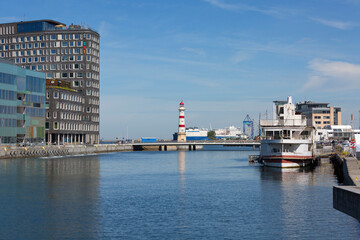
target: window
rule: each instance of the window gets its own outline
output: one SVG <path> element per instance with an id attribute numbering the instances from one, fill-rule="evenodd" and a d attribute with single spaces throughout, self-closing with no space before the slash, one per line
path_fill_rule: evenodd
<path id="1" fill-rule="evenodd" d="M 56 64 L 51 64 L 50 66 L 50 70 L 56 70 Z"/>
<path id="2" fill-rule="evenodd" d="M 57 130 L 58 128 L 58 122 L 54 122 L 53 128 L 55 129 L 53 130 Z"/>
<path id="3" fill-rule="evenodd" d="M 78 74 L 77 72 L 77 77 L 80 78 L 84 77 L 83 76 L 83 73 L 79 72 Z"/>
<path id="4" fill-rule="evenodd" d="M 53 98 L 56 99 L 60 98 L 59 97 L 59 95 L 57 91 L 56 90 L 53 94 Z"/>
<path id="5" fill-rule="evenodd" d="M 74 46 L 74 42 L 70 41 L 69 43 L 69 47 L 73 47 Z"/>
<path id="6" fill-rule="evenodd" d="M 78 47 L 81 47 L 82 43 L 81 45 L 81 41 L 78 41 L 77 44 Z"/>
<path id="7" fill-rule="evenodd" d="M 46 122 L 45 125 L 45 129 L 48 130 L 49 130 L 49 122 Z"/>
<path id="8" fill-rule="evenodd" d="M 91 112 L 91 108 L 89 107 L 88 106 L 86 110 L 88 114 L 89 113 Z"/>
<path id="9" fill-rule="evenodd" d="M 56 35 L 51 35 L 51 40 L 56 40 Z"/>
<path id="10" fill-rule="evenodd" d="M 57 112 L 53 112 L 53 118 L 56 119 L 57 117 Z"/>
<path id="11" fill-rule="evenodd" d="M 56 54 L 56 49 L 51 49 L 50 55 L 51 54 Z"/>
<path id="12" fill-rule="evenodd" d="M 79 87 L 79 81 L 74 81 L 73 84 L 74 87 Z"/>
<path id="13" fill-rule="evenodd" d="M 79 54 L 80 50 L 79 52 L 79 48 L 75 48 L 74 50 L 74 54 Z"/>
<path id="14" fill-rule="evenodd" d="M 91 90 L 87 89 L 86 91 L 86 95 L 91 95 Z"/>
<path id="15" fill-rule="evenodd" d="M 69 77 L 72 78 L 74 78 L 74 73 L 72 71 L 70 74 L 69 72 Z"/>
<path id="16" fill-rule="evenodd" d="M 67 61 L 68 59 L 68 57 L 66 56 L 62 56 L 62 61 Z"/>
<path id="17" fill-rule="evenodd" d="M 67 47 L 68 46 L 68 42 L 62 42 L 62 47 Z"/>
<path id="18" fill-rule="evenodd" d="M 67 76 L 68 76 L 66 72 L 63 72 L 62 74 L 62 78 L 67 78 Z"/>
<path id="19" fill-rule="evenodd" d="M 79 64 L 75 63 L 77 64 L 74 64 L 74 69 L 79 69 Z"/>

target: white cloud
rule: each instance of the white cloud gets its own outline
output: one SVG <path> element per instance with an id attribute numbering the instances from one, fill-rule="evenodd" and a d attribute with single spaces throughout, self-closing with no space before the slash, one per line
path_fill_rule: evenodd
<path id="1" fill-rule="evenodd" d="M 309 18 L 324 25 L 335 28 L 342 30 L 347 30 L 352 28 L 358 25 L 358 24 L 351 22 L 345 22 L 341 21 L 329 20 L 317 18 Z"/>
<path id="2" fill-rule="evenodd" d="M 295 14 L 299 11 L 298 10 L 290 9 L 276 8 L 278 7 L 266 8 L 256 7 L 254 6 L 241 3 L 231 4 L 227 3 L 223 0 L 204 0 L 204 1 L 209 3 L 214 6 L 225 10 L 234 11 L 251 11 L 273 16 L 279 16 L 284 15 Z"/>
<path id="3" fill-rule="evenodd" d="M 309 67 L 312 71 L 311 75 L 308 81 L 304 84 L 303 90 L 315 89 L 328 90 L 332 91 L 342 89 L 340 90 L 351 89 L 359 89 L 360 85 L 360 64 L 355 64 L 347 62 L 339 61 L 333 61 L 321 59 L 315 59 L 309 62 Z"/>
<path id="4" fill-rule="evenodd" d="M 193 53 L 200 56 L 205 56 L 205 52 L 201 49 L 192 48 L 184 47 L 185 48 L 181 48 L 181 50 L 191 53 Z"/>

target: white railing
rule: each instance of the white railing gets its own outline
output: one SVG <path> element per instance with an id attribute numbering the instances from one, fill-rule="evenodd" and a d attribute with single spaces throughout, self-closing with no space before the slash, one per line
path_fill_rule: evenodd
<path id="1" fill-rule="evenodd" d="M 294 119 L 276 120 L 260 120 L 260 125 L 263 126 L 306 126 L 307 124 L 307 120 L 304 118 L 300 119 Z"/>

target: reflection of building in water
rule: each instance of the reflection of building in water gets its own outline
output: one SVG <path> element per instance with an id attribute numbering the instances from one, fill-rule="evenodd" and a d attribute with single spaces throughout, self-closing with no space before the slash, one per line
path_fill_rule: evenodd
<path id="1" fill-rule="evenodd" d="M 47 190 L 47 197 L 53 206 L 51 210 L 52 220 L 46 224 L 50 226 L 43 226 L 52 228 L 55 234 L 69 233 L 78 231 L 88 235 L 84 238 L 97 238 L 93 234 L 96 230 L 98 226 L 98 220 L 97 216 L 99 215 L 98 202 L 100 193 L 99 192 L 100 164 L 97 156 L 87 156 L 85 157 L 78 157 L 54 159 L 49 159 L 45 161 L 45 166 Z M 76 220 L 70 224 L 65 221 L 68 219 Z"/>
<path id="2" fill-rule="evenodd" d="M 100 196 L 99 184 L 100 172 L 100 165 L 98 156 L 87 156 L 85 157 L 76 157 L 37 159 L 12 159 L 0 161 L 0 176 L 6 184 L 1 185 L 4 198 L 0 203 L 7 206 L 3 209 L 0 218 L 0 222 L 7 222 L 9 226 L 17 223 L 26 221 L 27 224 L 23 224 L 23 231 L 19 231 L 16 236 L 20 239 L 51 239 L 60 237 L 64 239 L 69 238 L 97 239 L 99 230 L 100 218 L 99 202 Z M 10 228 L 1 234 L 11 233 L 15 230 Z M 26 232 L 27 236 L 23 236 Z M 12 216 L 11 219 L 7 216 Z"/>

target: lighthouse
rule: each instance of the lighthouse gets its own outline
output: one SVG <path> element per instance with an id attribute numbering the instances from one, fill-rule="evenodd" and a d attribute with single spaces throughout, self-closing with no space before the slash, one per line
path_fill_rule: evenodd
<path id="1" fill-rule="evenodd" d="M 185 123 L 185 109 L 183 101 L 181 101 L 181 102 L 178 109 L 179 111 L 179 126 L 177 140 L 179 142 L 186 142 L 186 138 Z"/>

